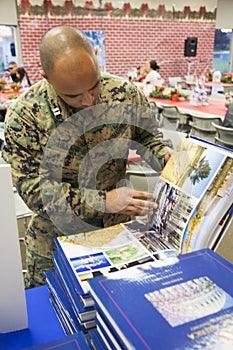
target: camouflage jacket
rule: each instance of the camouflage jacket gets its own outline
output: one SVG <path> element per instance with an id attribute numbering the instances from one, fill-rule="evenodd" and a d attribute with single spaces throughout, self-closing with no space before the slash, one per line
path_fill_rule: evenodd
<path id="1" fill-rule="evenodd" d="M 102 74 L 101 81 L 101 88 L 96 106 L 79 110 L 72 108 L 57 96 L 53 88 L 46 80 L 42 80 L 34 85 L 14 102 L 7 113 L 5 124 L 5 143 L 3 151 L 3 158 L 11 164 L 13 180 L 18 192 L 28 206 L 34 213 L 31 229 L 34 227 L 35 234 L 45 240 L 61 235 L 93 230 L 98 227 L 109 226 L 129 219 L 122 215 L 106 213 L 105 208 L 106 192 L 114 188 L 125 179 L 128 153 L 129 148 L 138 148 L 140 154 L 157 170 L 163 166 L 164 157 L 168 150 L 162 139 L 162 134 L 158 132 L 155 118 L 149 109 L 148 101 L 142 93 L 133 85 L 119 77 Z M 43 256 L 50 256 L 49 252 L 54 243 L 47 242 L 47 249 L 41 248 L 38 240 L 38 246 L 34 248 Z"/>

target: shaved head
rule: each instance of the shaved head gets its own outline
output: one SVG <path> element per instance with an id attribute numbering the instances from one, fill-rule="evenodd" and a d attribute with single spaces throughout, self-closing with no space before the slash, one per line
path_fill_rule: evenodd
<path id="1" fill-rule="evenodd" d="M 60 26 L 50 29 L 41 40 L 40 51 L 41 62 L 43 70 L 41 73 L 44 78 L 50 83 L 59 97 L 66 103 L 71 106 L 77 108 L 90 106 L 94 104 L 98 97 L 100 89 L 100 71 L 96 55 L 92 46 L 88 38 L 79 30 L 73 27 L 67 26 Z"/>
<path id="2" fill-rule="evenodd" d="M 61 59 L 65 59 L 67 55 L 67 57 L 71 57 L 73 53 L 79 50 L 83 51 L 84 50 L 89 54 L 94 57 L 95 55 L 94 50 L 88 39 L 81 31 L 76 28 L 64 25 L 62 26 L 54 27 L 47 32 L 43 37 L 41 41 L 40 48 L 40 54 L 41 64 L 43 69 L 47 76 L 50 76 L 54 69 L 55 64 Z"/>

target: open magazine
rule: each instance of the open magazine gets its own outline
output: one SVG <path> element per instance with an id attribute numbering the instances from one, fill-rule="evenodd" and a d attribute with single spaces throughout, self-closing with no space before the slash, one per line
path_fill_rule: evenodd
<path id="1" fill-rule="evenodd" d="M 233 155 L 231 151 L 199 140 L 190 138 L 182 140 L 173 153 L 163 170 L 154 190 L 155 201 L 158 205 L 150 217 L 95 231 L 66 236 L 61 236 L 55 239 L 58 250 L 80 295 L 89 294 L 89 284 L 85 281 L 99 274 L 106 274 L 117 269 L 126 268 L 150 260 L 156 260 L 158 264 L 170 259 L 176 259 L 177 254 L 181 254 L 211 246 L 224 227 L 224 220 L 228 222 L 233 200 Z"/>
<path id="2" fill-rule="evenodd" d="M 224 230 L 224 222 L 231 211 L 233 200 L 233 152 L 213 144 L 190 138 L 191 139 L 185 139 L 178 145 L 171 158 L 163 170 L 159 180 L 154 191 L 155 199 L 158 205 L 152 216 L 149 219 L 149 229 L 157 232 L 162 243 L 182 253 L 209 247 L 212 248 L 221 230 Z"/>

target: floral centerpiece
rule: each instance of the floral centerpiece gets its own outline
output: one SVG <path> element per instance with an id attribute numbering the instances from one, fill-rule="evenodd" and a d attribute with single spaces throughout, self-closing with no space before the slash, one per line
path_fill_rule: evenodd
<path id="1" fill-rule="evenodd" d="M 20 83 L 14 82 L 10 84 L 10 86 L 13 90 L 17 90 L 21 88 L 22 87 Z"/>
<path id="2" fill-rule="evenodd" d="M 233 91 L 228 91 L 230 92 L 225 93 L 225 106 L 228 107 L 230 103 L 233 103 Z"/>
<path id="3" fill-rule="evenodd" d="M 233 73 L 223 73 L 225 74 L 221 75 L 221 83 L 232 83 L 233 81 Z M 213 76 L 214 70 L 213 70 L 207 73 L 207 80 L 212 81 L 213 81 Z"/>
<path id="4" fill-rule="evenodd" d="M 174 101 L 178 101 L 181 94 L 180 90 L 177 88 L 173 88 L 175 89 L 171 89 L 170 93 L 171 97 L 171 100 Z"/>
<path id="5" fill-rule="evenodd" d="M 154 90 L 154 91 L 151 92 L 149 96 L 152 97 L 158 98 L 169 99 L 174 101 L 178 101 L 180 98 L 181 97 L 185 99 L 186 100 L 188 100 L 188 95 L 182 93 L 180 89 L 176 88 L 171 89 L 169 92 L 165 93 L 164 92 L 165 88 L 162 86 L 156 86 Z"/>
<path id="6" fill-rule="evenodd" d="M 14 82 L 10 84 L 10 88 L 17 94 L 21 93 L 20 92 L 20 88 L 21 90 L 22 86 L 20 83 Z"/>

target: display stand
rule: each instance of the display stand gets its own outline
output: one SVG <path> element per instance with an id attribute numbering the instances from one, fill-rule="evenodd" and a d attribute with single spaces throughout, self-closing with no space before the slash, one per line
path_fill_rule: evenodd
<path id="1" fill-rule="evenodd" d="M 4 333 L 24 329 L 28 327 L 28 320 L 24 286 L 18 234 L 16 216 L 15 202 L 14 197 L 10 166 L 6 164 L 0 165 L 0 212 L 1 226 L 0 235 L 1 239 L 0 250 L 0 278 L 1 282 L 0 295 L 0 333 Z"/>

